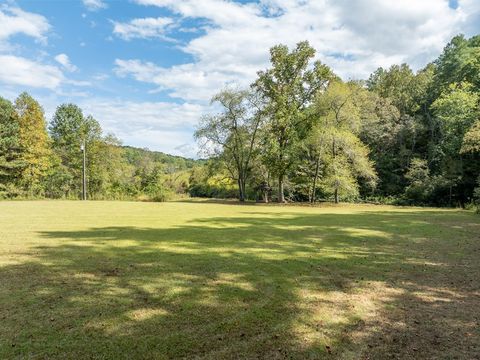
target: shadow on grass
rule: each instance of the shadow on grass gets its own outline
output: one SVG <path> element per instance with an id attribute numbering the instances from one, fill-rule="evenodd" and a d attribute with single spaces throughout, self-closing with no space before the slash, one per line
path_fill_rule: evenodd
<path id="1" fill-rule="evenodd" d="M 5 266 L 0 269 L 1 296 L 0 304 L 7 304 L 0 314 L 5 357 L 166 358 L 321 358 L 328 356 L 339 358 L 473 358 L 480 353 L 479 284 L 480 222 L 467 213 L 418 211 L 406 213 L 309 214 L 287 213 L 269 215 L 264 212 L 245 212 L 239 217 L 199 218 L 184 226 L 162 229 L 119 226 L 71 232 L 44 232 L 45 244 L 35 248 L 32 261 L 18 265 Z"/>

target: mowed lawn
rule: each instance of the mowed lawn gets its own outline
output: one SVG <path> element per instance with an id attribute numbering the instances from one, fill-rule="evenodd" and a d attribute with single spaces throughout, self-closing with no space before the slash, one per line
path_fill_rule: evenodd
<path id="1" fill-rule="evenodd" d="M 467 211 L 376 206 L 286 206 L 240 205 L 203 202 L 173 202 L 167 203 L 34 201 L 30 202 L 0 202 L 0 358 L 60 359 L 177 359 L 318 359 L 327 358 L 364 359 L 476 359 L 480 357 L 480 216 Z"/>

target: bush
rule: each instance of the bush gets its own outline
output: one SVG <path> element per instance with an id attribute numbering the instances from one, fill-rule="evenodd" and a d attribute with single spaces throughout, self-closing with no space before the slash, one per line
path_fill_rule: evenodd
<path id="1" fill-rule="evenodd" d="M 160 183 L 156 182 L 158 183 L 151 183 L 146 186 L 144 190 L 144 193 L 149 201 L 160 202 L 164 202 L 170 200 L 173 196 L 173 192 L 170 190 L 166 188 Z"/>
<path id="2" fill-rule="evenodd" d="M 193 197 L 212 198 L 224 198 L 222 199 L 237 198 L 238 196 L 238 191 L 234 188 L 228 188 L 224 186 L 219 185 L 203 184 L 196 184 L 190 186 L 188 190 L 189 194 Z"/>
<path id="3" fill-rule="evenodd" d="M 22 197 L 25 193 L 19 188 L 18 187 L 11 183 L 1 184 L 0 182 L 0 199 L 12 199 Z"/>
<path id="4" fill-rule="evenodd" d="M 161 190 L 163 191 L 158 191 L 155 193 L 154 194 L 150 194 L 150 200 L 154 202 L 164 202 L 169 200 L 172 198 L 172 194 L 169 192 L 165 191 Z"/>

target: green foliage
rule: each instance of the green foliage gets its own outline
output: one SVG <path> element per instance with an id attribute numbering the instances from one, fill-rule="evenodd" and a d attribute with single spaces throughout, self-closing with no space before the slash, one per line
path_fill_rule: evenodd
<path id="1" fill-rule="evenodd" d="M 306 41 L 298 43 L 295 49 L 290 52 L 287 46 L 280 45 L 271 48 L 270 53 L 271 68 L 258 73 L 258 78 L 253 85 L 255 89 L 265 101 L 263 112 L 267 117 L 267 123 L 265 128 L 262 146 L 264 162 L 272 175 L 278 177 L 278 202 L 284 202 L 283 186 L 285 175 L 297 159 L 301 140 L 305 138 L 309 125 L 306 108 L 317 92 L 325 88 L 330 80 L 336 78 L 327 66 L 316 60 L 310 69 L 309 65 L 315 54 L 315 50 Z"/>
<path id="2" fill-rule="evenodd" d="M 208 115 L 203 118 L 194 136 L 198 140 L 202 142 L 202 147 L 206 154 L 210 156 L 215 156 L 224 166 L 233 181 L 238 183 L 239 201 L 245 201 L 246 197 L 246 187 L 250 171 L 251 163 L 257 152 L 257 137 L 259 128 L 261 124 L 262 115 L 251 110 L 258 106 L 253 95 L 246 91 L 227 89 L 214 96 L 212 100 L 213 103 L 219 103 L 222 107 L 222 113 L 215 115 Z"/>
<path id="3" fill-rule="evenodd" d="M 195 165 L 204 162 L 147 150 L 121 146 L 120 140 L 111 135 L 103 136 L 99 122 L 90 116 L 84 116 L 81 109 L 73 104 L 63 104 L 58 107 L 50 123 L 48 135 L 42 108 L 30 95 L 23 93 L 17 99 L 14 106 L 7 100 L 0 97 L 0 198 L 20 197 L 25 198 L 40 197 L 74 199 L 78 199 L 81 191 L 83 159 L 81 146 L 85 141 L 86 153 L 87 192 L 90 199 L 137 199 L 159 201 L 165 201 L 179 194 L 185 194 L 189 186 L 189 171 Z"/>
<path id="4" fill-rule="evenodd" d="M 372 74 L 367 82 L 367 86 L 370 90 L 375 92 L 384 98 L 390 99 L 395 107 L 399 110 L 401 114 L 406 114 L 416 110 L 417 105 L 416 101 L 417 93 L 417 84 L 415 80 L 415 75 L 411 69 L 406 63 L 401 65 L 393 65 L 387 70 L 380 68 L 378 69 Z"/>
<path id="5" fill-rule="evenodd" d="M 341 83 L 328 68 L 318 63 L 312 66 L 308 65 L 315 52 L 306 42 L 299 43 L 293 51 L 282 45 L 275 46 L 270 50 L 272 67 L 260 73 L 252 88 L 264 102 L 256 111 L 267 119 L 259 129 L 258 156 L 252 159 L 250 174 L 253 189 L 269 189 L 274 185 L 278 186 L 278 200 L 283 201 L 284 193 L 291 200 L 310 200 L 328 197 L 353 199 L 359 196 L 379 199 L 383 197 L 409 203 L 444 205 L 464 204 L 472 198 L 474 182 L 480 171 L 478 156 L 475 151 L 478 147 L 476 122 L 480 118 L 478 109 L 480 68 L 478 59 L 479 37 L 468 39 L 457 37 L 452 40 L 438 60 L 415 73 L 407 64 L 394 65 L 387 69 L 380 68 L 372 74 L 366 83 Z M 412 177 L 421 170 L 425 172 L 422 180 Z M 268 191 L 260 190 L 264 199 L 268 198 Z M 223 160 L 217 152 L 215 159 Z"/>
<path id="6" fill-rule="evenodd" d="M 14 197 L 18 193 L 17 180 L 24 167 L 24 163 L 21 159 L 20 137 L 18 117 L 14 107 L 11 102 L 0 97 L 0 198 L 7 197 Z"/>
<path id="7" fill-rule="evenodd" d="M 366 82 L 342 82 L 326 65 L 314 60 L 315 50 L 306 42 L 299 42 L 293 50 L 281 44 L 270 49 L 270 68 L 260 72 L 249 90 L 225 89 L 211 100 L 221 107 L 218 113 L 205 116 L 195 134 L 209 160 L 195 160 L 124 146 L 113 135 L 103 136 L 99 122 L 72 103 L 58 106 L 49 126 L 50 135 L 46 132 L 43 111 L 39 104 L 26 93 L 20 95 L 13 105 L 0 97 L 0 197 L 21 197 L 78 198 L 81 192 L 82 156 L 80 145 L 86 142 L 88 197 L 94 199 L 137 199 L 161 201 L 188 193 L 192 196 L 286 201 L 309 201 L 339 199 L 409 204 L 463 206 L 478 201 L 478 180 L 480 173 L 480 36 L 469 38 L 457 35 L 445 48 L 437 60 L 416 72 L 406 64 L 377 69 Z"/>
<path id="8" fill-rule="evenodd" d="M 477 180 L 477 186 L 474 190 L 473 197 L 473 201 L 476 207 L 477 214 L 478 213 L 480 213 L 480 174 Z"/>
<path id="9" fill-rule="evenodd" d="M 135 166 L 141 163 L 145 158 L 149 161 L 160 163 L 165 165 L 165 171 L 172 173 L 178 171 L 182 171 L 190 169 L 203 160 L 195 160 L 173 155 L 166 154 L 158 151 L 153 151 L 146 149 L 137 148 L 129 146 L 122 146 L 124 157 L 129 164 Z"/>
<path id="10" fill-rule="evenodd" d="M 191 172 L 188 191 L 191 197 L 196 197 L 217 198 L 221 199 L 234 198 L 238 197 L 238 191 L 234 181 L 225 171 L 225 168 L 215 160 L 211 160 L 205 164 L 194 167 Z"/>
<path id="11" fill-rule="evenodd" d="M 318 93 L 314 106 L 317 117 L 314 128 L 311 134 L 311 143 L 316 149 L 322 168 L 322 174 L 321 185 L 326 193 L 333 195 L 336 203 L 341 195 L 347 197 L 358 195 L 358 186 L 357 177 L 361 177 L 367 180 L 374 186 L 377 180 L 373 164 L 369 158 L 369 148 L 361 142 L 359 135 L 361 128 L 362 117 L 365 113 L 365 107 L 370 105 L 363 96 L 364 90 L 354 83 L 343 83 L 338 80 L 330 84 L 324 93 Z"/>
<path id="12" fill-rule="evenodd" d="M 418 203 L 423 204 L 427 202 L 433 190 L 433 186 L 429 168 L 427 162 L 421 159 L 416 158 L 413 159 L 409 168 L 405 176 L 409 183 L 405 191 L 405 197 L 413 203 Z"/>
<path id="13" fill-rule="evenodd" d="M 440 121 L 444 135 L 443 144 L 444 151 L 448 154 L 458 154 L 460 150 L 464 136 L 467 131 L 479 117 L 478 104 L 479 98 L 479 94 L 473 91 L 472 86 L 467 83 L 462 83 L 457 85 L 453 84 L 435 100 L 431 107 L 434 113 Z"/>
<path id="14" fill-rule="evenodd" d="M 458 35 L 451 40 L 435 63 L 437 67 L 434 79 L 435 83 L 434 90 L 438 95 L 448 89 L 453 84 L 458 84 L 464 82 L 472 84 L 476 91 L 480 90 L 480 78 L 478 75 L 480 72 L 480 36 L 475 36 L 467 40 L 463 35 Z"/>
<path id="15" fill-rule="evenodd" d="M 72 192 L 70 185 L 74 180 L 72 174 L 66 166 L 61 163 L 59 158 L 57 156 L 53 163 L 52 167 L 43 182 L 45 196 L 48 198 L 58 199 L 63 198 L 71 199 L 77 198 L 77 194 Z"/>
<path id="16" fill-rule="evenodd" d="M 410 166 L 405 176 L 408 182 L 408 184 L 402 198 L 397 202 L 404 205 L 428 205 L 447 206 L 452 204 L 452 182 L 443 176 L 435 175 L 431 175 L 427 161 L 423 159 L 414 158 L 411 162 Z"/>
<path id="17" fill-rule="evenodd" d="M 62 186 L 69 188 L 70 196 L 80 196 L 82 185 L 82 170 L 83 158 L 81 147 L 84 143 L 86 148 L 86 154 L 87 172 L 89 180 L 89 186 L 93 186 L 88 193 L 93 194 L 98 192 L 102 185 L 99 182 L 103 171 L 96 166 L 100 158 L 102 164 L 108 165 L 103 159 L 104 154 L 100 151 L 106 148 L 102 146 L 102 132 L 99 123 L 91 116 L 84 117 L 81 109 L 77 106 L 73 104 L 61 104 L 56 110 L 49 127 L 53 142 L 53 146 L 57 155 L 60 159 L 64 169 L 69 175 L 61 177 L 68 182 Z"/>
<path id="18" fill-rule="evenodd" d="M 15 106 L 19 127 L 19 144 L 21 151 L 20 159 L 24 164 L 21 175 L 19 177 L 19 183 L 22 189 L 30 196 L 35 196 L 42 195 L 42 187 L 41 182 L 47 174 L 51 166 L 52 155 L 50 139 L 46 130 L 46 123 L 43 110 L 39 103 L 28 94 L 24 92 L 15 101 Z"/>
<path id="19" fill-rule="evenodd" d="M 462 145 L 461 152 L 462 153 L 480 153 L 480 120 L 477 120 L 472 126 L 465 134 Z"/>

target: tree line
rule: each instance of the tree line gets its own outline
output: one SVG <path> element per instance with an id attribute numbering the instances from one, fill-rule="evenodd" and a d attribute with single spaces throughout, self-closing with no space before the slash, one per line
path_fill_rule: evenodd
<path id="1" fill-rule="evenodd" d="M 480 35 L 468 39 L 460 35 L 453 38 L 436 60 L 415 73 L 407 64 L 394 65 L 387 69 L 379 68 L 365 81 L 342 81 L 329 67 L 314 59 L 315 51 L 306 41 L 298 43 L 293 50 L 281 44 L 270 49 L 270 68 L 259 72 L 256 79 L 248 89 L 228 88 L 221 90 L 212 100 L 220 110 L 202 118 L 195 135 L 205 155 L 210 158 L 204 169 L 192 173 L 190 190 L 194 195 L 209 196 L 213 193 L 232 196 L 234 190 L 240 200 L 253 199 L 283 201 L 365 200 L 404 204 L 451 206 L 464 206 L 480 200 Z"/>
<path id="2" fill-rule="evenodd" d="M 299 42 L 293 50 L 281 44 L 270 49 L 270 68 L 261 71 L 248 89 L 227 87 L 211 98 L 218 111 L 202 118 L 194 135 L 206 160 L 193 160 L 124 146 L 111 134 L 104 134 L 98 121 L 74 104 L 60 104 L 48 124 L 41 105 L 27 93 L 21 93 L 13 103 L 0 97 L 0 198 L 80 198 L 82 183 L 82 155 L 80 146 L 85 141 L 87 158 L 88 197 L 92 199 L 141 199 L 163 201 L 177 194 L 265 201 L 368 201 L 412 205 L 465 206 L 480 201 L 480 35 L 468 39 L 461 35 L 453 38 L 436 60 L 415 72 L 406 64 L 394 65 L 387 69 L 379 68 L 364 81 L 344 81 L 321 61 L 314 61 L 315 51 L 308 42 Z"/>
<path id="3" fill-rule="evenodd" d="M 120 141 L 110 134 L 104 135 L 99 122 L 91 116 L 85 116 L 80 108 L 74 104 L 63 104 L 58 106 L 50 122 L 47 124 L 42 107 L 33 97 L 26 93 L 21 93 L 13 103 L 0 97 L 0 198 L 54 198 L 77 199 L 81 197 L 83 157 L 81 147 L 84 142 L 86 149 L 87 194 L 90 199 L 140 199 L 162 201 L 167 199 L 176 193 L 186 193 L 188 189 L 189 169 L 194 165 L 195 161 L 142 149 L 121 146 Z"/>

